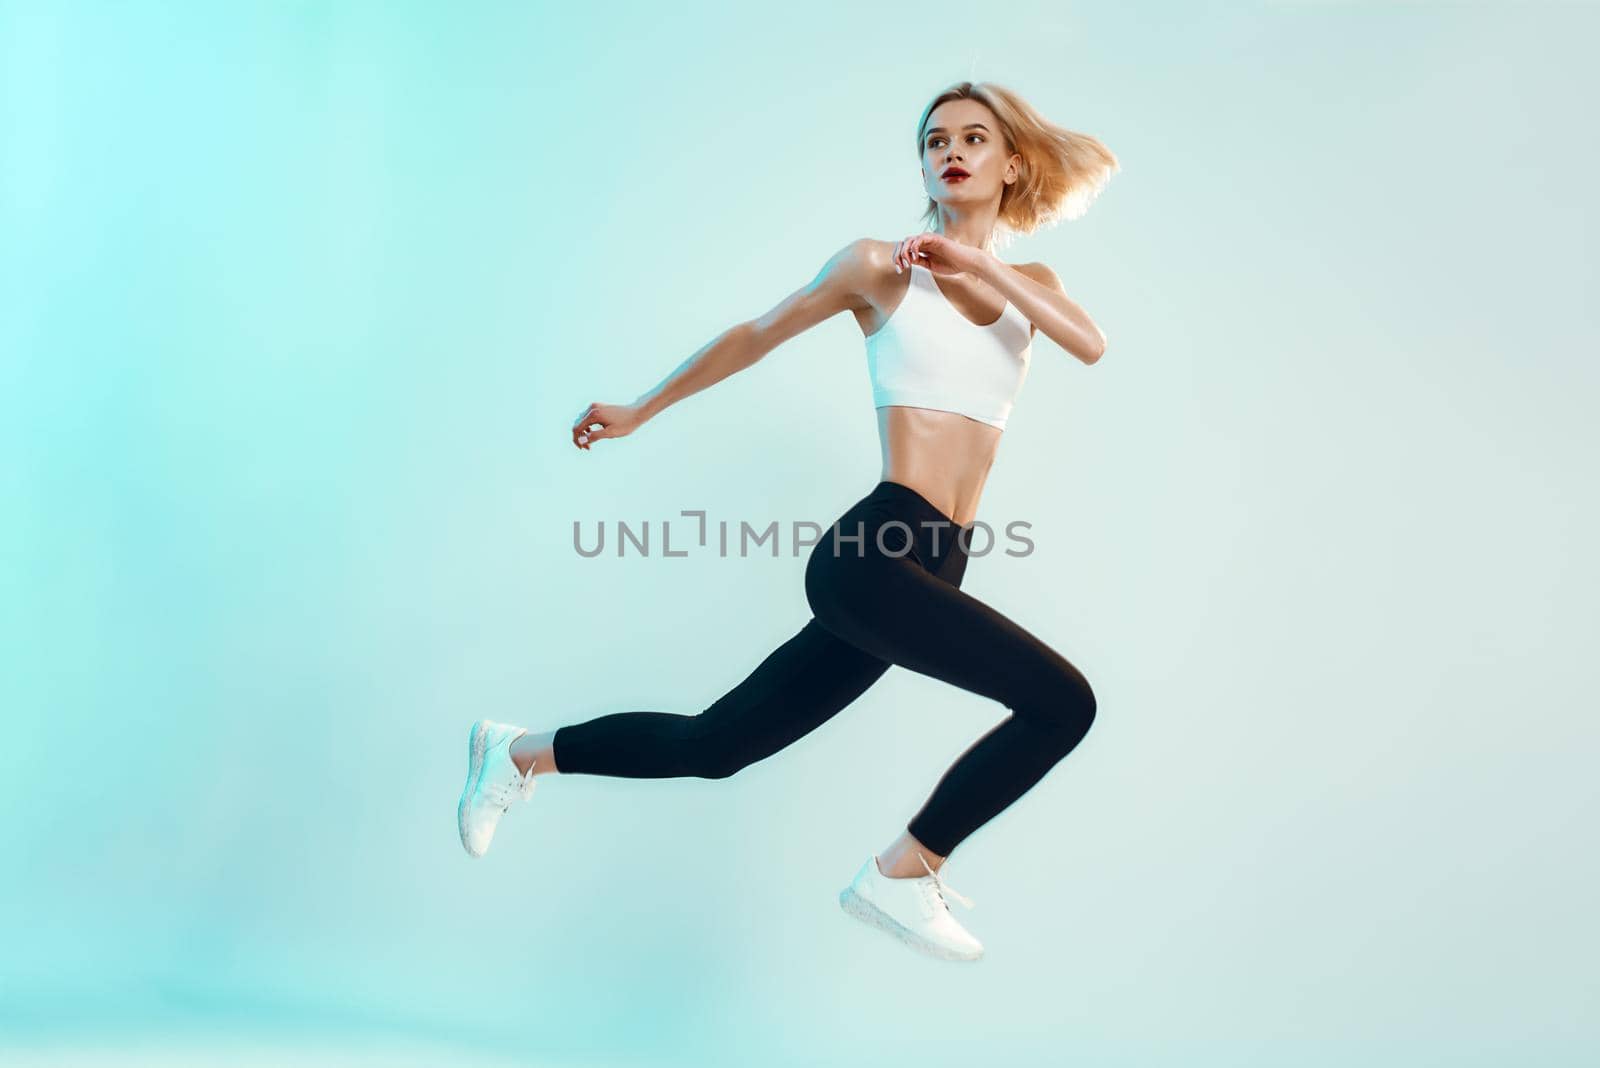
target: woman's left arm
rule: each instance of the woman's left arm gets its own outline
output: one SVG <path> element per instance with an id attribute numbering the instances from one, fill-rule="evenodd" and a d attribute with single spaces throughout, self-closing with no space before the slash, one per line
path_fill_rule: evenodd
<path id="1" fill-rule="evenodd" d="M 1040 262 L 1027 266 L 1037 277 L 1031 277 L 1020 268 L 1003 262 L 989 253 L 981 252 L 978 257 L 977 275 L 1002 293 L 1041 331 L 1084 364 L 1093 365 L 1104 354 L 1106 343 L 1105 335 L 1082 308 L 1067 296 L 1059 278 L 1052 269 Z"/>
<path id="2" fill-rule="evenodd" d="M 1038 328 L 1069 353 L 1087 365 L 1098 361 L 1106 348 L 1106 337 L 1082 308 L 1067 296 L 1058 276 L 1042 262 L 1028 265 L 1040 278 L 1031 277 L 1021 269 L 1002 262 L 989 251 L 955 242 L 936 232 L 924 231 L 902 240 L 895 248 L 893 258 L 897 271 L 919 262 L 938 273 L 967 272 L 975 275 L 996 288 Z"/>

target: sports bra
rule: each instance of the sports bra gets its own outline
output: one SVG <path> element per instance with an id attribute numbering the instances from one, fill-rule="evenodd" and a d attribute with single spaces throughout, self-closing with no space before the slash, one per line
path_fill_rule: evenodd
<path id="1" fill-rule="evenodd" d="M 883 326 L 865 338 L 874 407 L 902 405 L 954 412 L 1003 430 L 1027 372 L 1031 350 L 1031 323 L 1008 299 L 995 322 L 975 325 L 951 304 L 937 285 L 932 270 L 913 263 L 906 292 Z"/>

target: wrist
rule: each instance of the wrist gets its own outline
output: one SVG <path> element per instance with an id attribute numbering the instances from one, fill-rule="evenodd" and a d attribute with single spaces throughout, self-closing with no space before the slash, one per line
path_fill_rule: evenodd
<path id="1" fill-rule="evenodd" d="M 993 253 L 986 250 L 978 250 L 980 258 L 976 267 L 972 273 L 984 281 L 992 284 L 999 276 L 1002 271 L 1008 266 L 998 259 Z"/>

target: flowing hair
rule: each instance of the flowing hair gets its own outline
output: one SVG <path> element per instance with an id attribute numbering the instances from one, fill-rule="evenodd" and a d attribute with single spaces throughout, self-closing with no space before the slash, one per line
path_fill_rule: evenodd
<path id="1" fill-rule="evenodd" d="M 1008 235 L 1028 234 L 1048 225 L 1082 216 L 1120 165 L 1111 151 L 1095 138 L 1051 123 L 1015 91 L 995 83 L 963 81 L 955 84 L 936 96 L 923 112 L 917 128 L 917 154 L 921 158 L 925 131 L 933 110 L 946 101 L 970 98 L 988 107 L 998 120 L 1008 153 L 1020 153 L 1023 159 L 1017 181 L 1003 188 L 996 226 Z M 937 218 L 938 203 L 930 197 L 922 216 L 925 225 Z"/>

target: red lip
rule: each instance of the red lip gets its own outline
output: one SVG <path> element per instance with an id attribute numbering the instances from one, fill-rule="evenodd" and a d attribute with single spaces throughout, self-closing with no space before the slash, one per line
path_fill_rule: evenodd
<path id="1" fill-rule="evenodd" d="M 962 178 L 970 177 L 969 173 L 957 167 L 951 167 L 941 174 L 941 179 Z"/>

